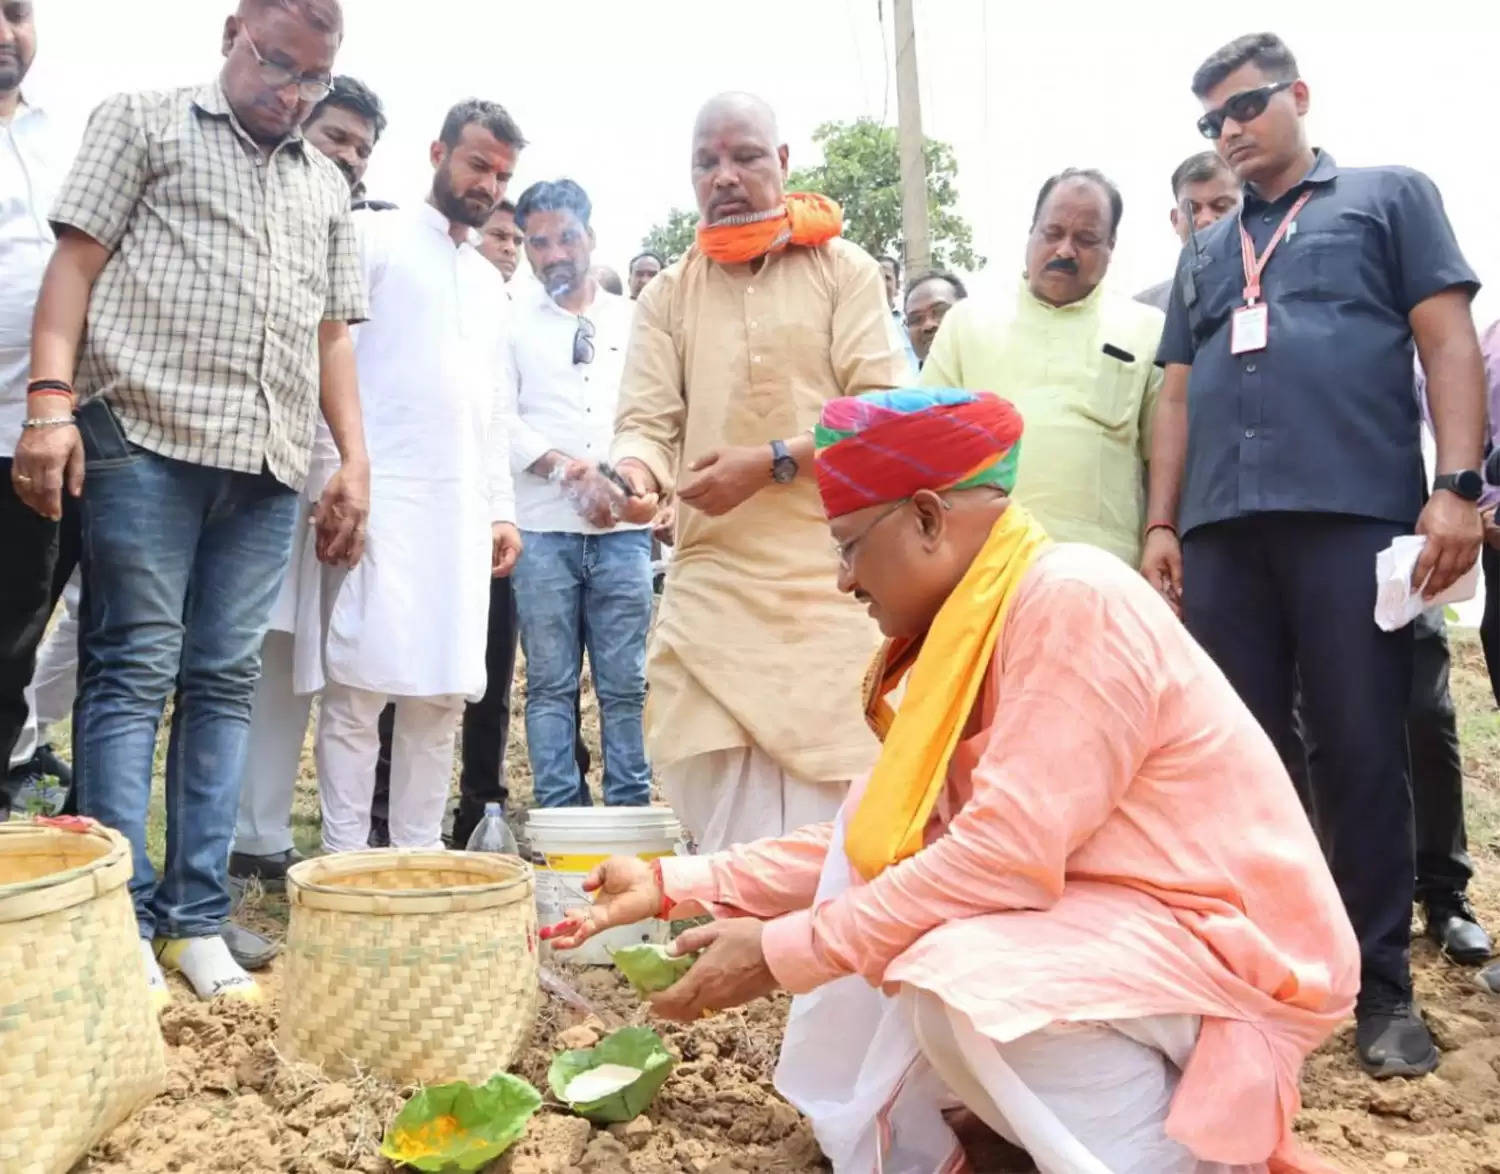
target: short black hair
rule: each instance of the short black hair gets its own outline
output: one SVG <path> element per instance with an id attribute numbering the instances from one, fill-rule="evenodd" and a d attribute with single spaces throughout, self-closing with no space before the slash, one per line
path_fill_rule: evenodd
<path id="1" fill-rule="evenodd" d="M 460 102 L 452 107 L 445 118 L 440 134 L 440 140 L 449 148 L 456 146 L 465 127 L 472 124 L 480 124 L 500 142 L 519 150 L 525 147 L 527 143 L 515 121 L 502 105 L 494 102 L 471 98 Z"/>
<path id="2" fill-rule="evenodd" d="M 502 212 L 507 212 L 511 214 L 513 218 L 516 212 L 516 204 L 507 198 L 497 203 L 491 213 L 492 217 L 495 213 Z"/>
<path id="3" fill-rule="evenodd" d="M 349 75 L 338 75 L 333 78 L 330 93 L 315 106 L 305 123 L 310 124 L 316 121 L 327 108 L 334 107 L 344 109 L 370 122 L 373 129 L 374 139 L 377 143 L 388 124 L 381 100 L 367 85 Z"/>
<path id="4" fill-rule="evenodd" d="M 1041 187 L 1035 206 L 1031 227 L 1035 228 L 1046 200 L 1058 184 L 1073 180 L 1083 180 L 1094 184 L 1103 189 L 1107 195 L 1111 213 L 1110 240 L 1114 241 L 1123 213 L 1123 198 L 1117 186 L 1097 169 L 1068 168 L 1048 178 Z"/>
<path id="5" fill-rule="evenodd" d="M 1273 81 L 1295 81 L 1299 75 L 1298 65 L 1291 51 L 1278 35 L 1271 33 L 1256 33 L 1242 36 L 1228 43 L 1207 58 L 1199 67 L 1193 76 L 1191 88 L 1195 96 L 1202 97 L 1221 83 L 1228 76 L 1247 64 L 1253 64 Z"/>
<path id="6" fill-rule="evenodd" d="M 931 281 L 938 280 L 945 281 L 954 289 L 957 300 L 965 300 L 968 296 L 967 290 L 961 279 L 951 272 L 944 270 L 929 270 L 913 280 L 907 285 L 903 299 L 903 306 L 912 293 L 920 286 Z"/>
<path id="7" fill-rule="evenodd" d="M 524 230 L 530 215 L 536 212 L 557 211 L 568 211 L 573 213 L 585 228 L 589 227 L 592 208 L 590 199 L 580 185 L 570 179 L 565 178 L 553 181 L 540 181 L 528 187 L 517 202 L 515 214 L 516 223 Z"/>
<path id="8" fill-rule="evenodd" d="M 1215 178 L 1220 175 L 1233 176 L 1233 172 L 1226 161 L 1214 151 L 1210 150 L 1193 154 L 1181 162 L 1173 172 L 1171 178 L 1171 184 L 1174 201 L 1178 199 L 1183 185 L 1204 182 Z"/>
<path id="9" fill-rule="evenodd" d="M 898 280 L 902 271 L 902 264 L 898 259 L 887 254 L 877 258 L 878 263 L 882 265 L 888 264 L 892 266 L 897 276 Z"/>
<path id="10" fill-rule="evenodd" d="M 627 272 L 633 272 L 636 264 L 639 260 L 646 258 L 650 258 L 655 260 L 661 269 L 665 269 L 667 264 L 663 257 L 654 250 L 645 250 L 635 256 L 631 259 L 627 268 Z"/>

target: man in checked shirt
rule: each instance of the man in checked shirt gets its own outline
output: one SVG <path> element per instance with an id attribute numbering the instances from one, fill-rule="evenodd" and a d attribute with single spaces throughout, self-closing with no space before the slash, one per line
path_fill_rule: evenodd
<path id="1" fill-rule="evenodd" d="M 366 299 L 344 176 L 297 129 L 328 91 L 343 24 L 339 0 L 243 0 L 224 26 L 220 77 L 197 88 L 115 96 L 96 110 L 52 218 L 59 238 L 35 311 L 27 420 L 11 474 L 19 496 L 45 517 L 59 516 L 63 490 L 82 498 L 83 578 L 80 686 L 73 734 L 79 811 L 125 833 L 134 853 L 133 894 L 148 978 L 158 1006 L 169 1000 L 161 965 L 180 970 L 200 997 L 259 998 L 257 984 L 232 960 L 219 934 L 231 908 L 226 871 L 261 643 L 289 555 L 299 490 L 308 471 L 315 413 L 321 407 L 343 460 L 314 514 L 320 558 L 352 565 L 361 555 L 370 484 L 348 324 L 366 316 Z M 159 881 L 146 854 L 146 821 L 155 740 L 165 701 L 176 692 L 166 779 L 168 823 L 165 868 Z M 82 406 L 72 414 L 74 374 Z"/>

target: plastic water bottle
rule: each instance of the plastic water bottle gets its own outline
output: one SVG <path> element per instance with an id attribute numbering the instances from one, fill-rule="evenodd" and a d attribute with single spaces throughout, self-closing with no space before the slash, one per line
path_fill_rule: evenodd
<path id="1" fill-rule="evenodd" d="M 502 806 L 499 802 L 487 802 L 482 821 L 476 826 L 467 843 L 466 850 L 472 852 L 488 852 L 512 855 L 519 855 L 518 845 L 504 818 Z"/>

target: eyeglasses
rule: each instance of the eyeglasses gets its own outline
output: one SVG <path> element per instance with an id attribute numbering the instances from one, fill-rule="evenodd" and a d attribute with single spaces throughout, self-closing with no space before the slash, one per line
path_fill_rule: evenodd
<path id="1" fill-rule="evenodd" d="M 1225 120 L 1229 118 L 1241 124 L 1252 121 L 1262 115 L 1274 95 L 1294 85 L 1296 81 L 1282 81 L 1232 95 L 1218 108 L 1204 114 L 1196 123 L 1201 135 L 1214 141 L 1221 137 Z"/>
<path id="2" fill-rule="evenodd" d="M 875 518 L 857 535 L 843 542 L 834 542 L 834 548 L 842 571 L 847 573 L 852 570 L 856 549 L 880 524 L 911 503 L 912 498 L 906 498 L 892 504 Z M 944 510 L 952 510 L 952 504 L 948 498 L 942 496 L 939 500 Z"/>
<path id="3" fill-rule="evenodd" d="M 332 92 L 331 79 L 307 75 L 299 75 L 288 68 L 265 59 L 246 31 L 244 37 L 258 63 L 261 79 L 266 86 L 274 91 L 279 91 L 295 83 L 300 98 L 308 102 L 320 102 Z"/>
<path id="4" fill-rule="evenodd" d="M 579 316 L 578 326 L 574 336 L 572 350 L 572 361 L 574 365 L 584 365 L 592 363 L 595 357 L 595 348 L 593 340 L 595 335 L 595 327 L 587 317 Z"/>

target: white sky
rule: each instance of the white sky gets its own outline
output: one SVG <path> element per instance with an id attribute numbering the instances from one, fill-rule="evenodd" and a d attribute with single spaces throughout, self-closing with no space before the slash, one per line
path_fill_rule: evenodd
<path id="1" fill-rule="evenodd" d="M 1169 174 L 1182 157 L 1207 145 L 1192 126 L 1199 110 L 1187 87 L 1192 70 L 1216 46 L 1242 32 L 1275 28 L 1292 46 L 1313 92 L 1312 137 L 1346 165 L 1400 163 L 1424 169 L 1438 182 L 1470 263 L 1500 288 L 1495 88 L 1500 5 L 1493 0 L 1427 0 L 1382 19 L 1375 4 L 1326 0 L 1261 0 L 1251 15 L 1182 0 L 1078 0 L 1058 5 L 972 0 L 917 0 L 925 130 L 957 148 L 962 209 L 975 226 L 976 246 L 992 263 L 979 285 L 1010 282 L 1018 270 L 1032 203 L 1042 178 L 1063 166 L 1097 166 L 1117 180 L 1126 210 L 1110 278 L 1130 292 L 1167 276 L 1179 247 L 1167 223 Z M 366 81 L 381 95 L 392 121 L 368 175 L 372 194 L 405 203 L 421 197 L 430 184 L 426 150 L 450 104 L 466 96 L 493 98 L 509 107 L 533 145 L 523 155 L 512 198 L 531 180 L 569 175 L 585 185 L 596 205 L 597 261 L 623 269 L 645 231 L 673 205 L 692 206 L 687 164 L 690 127 L 698 103 L 719 89 L 744 88 L 763 94 L 778 111 L 794 165 L 814 159 L 810 132 L 821 121 L 868 115 L 896 121 L 889 0 L 882 32 L 875 0 L 756 0 L 730 9 L 696 0 L 567 0 L 558 6 L 509 0 L 344 0 L 348 35 L 336 67 Z M 40 52 L 27 88 L 75 136 L 93 105 L 112 91 L 196 83 L 217 72 L 220 28 L 234 0 L 36 0 Z M 1500 314 L 1500 291 L 1485 290 L 1476 311 L 1482 322 Z"/>

